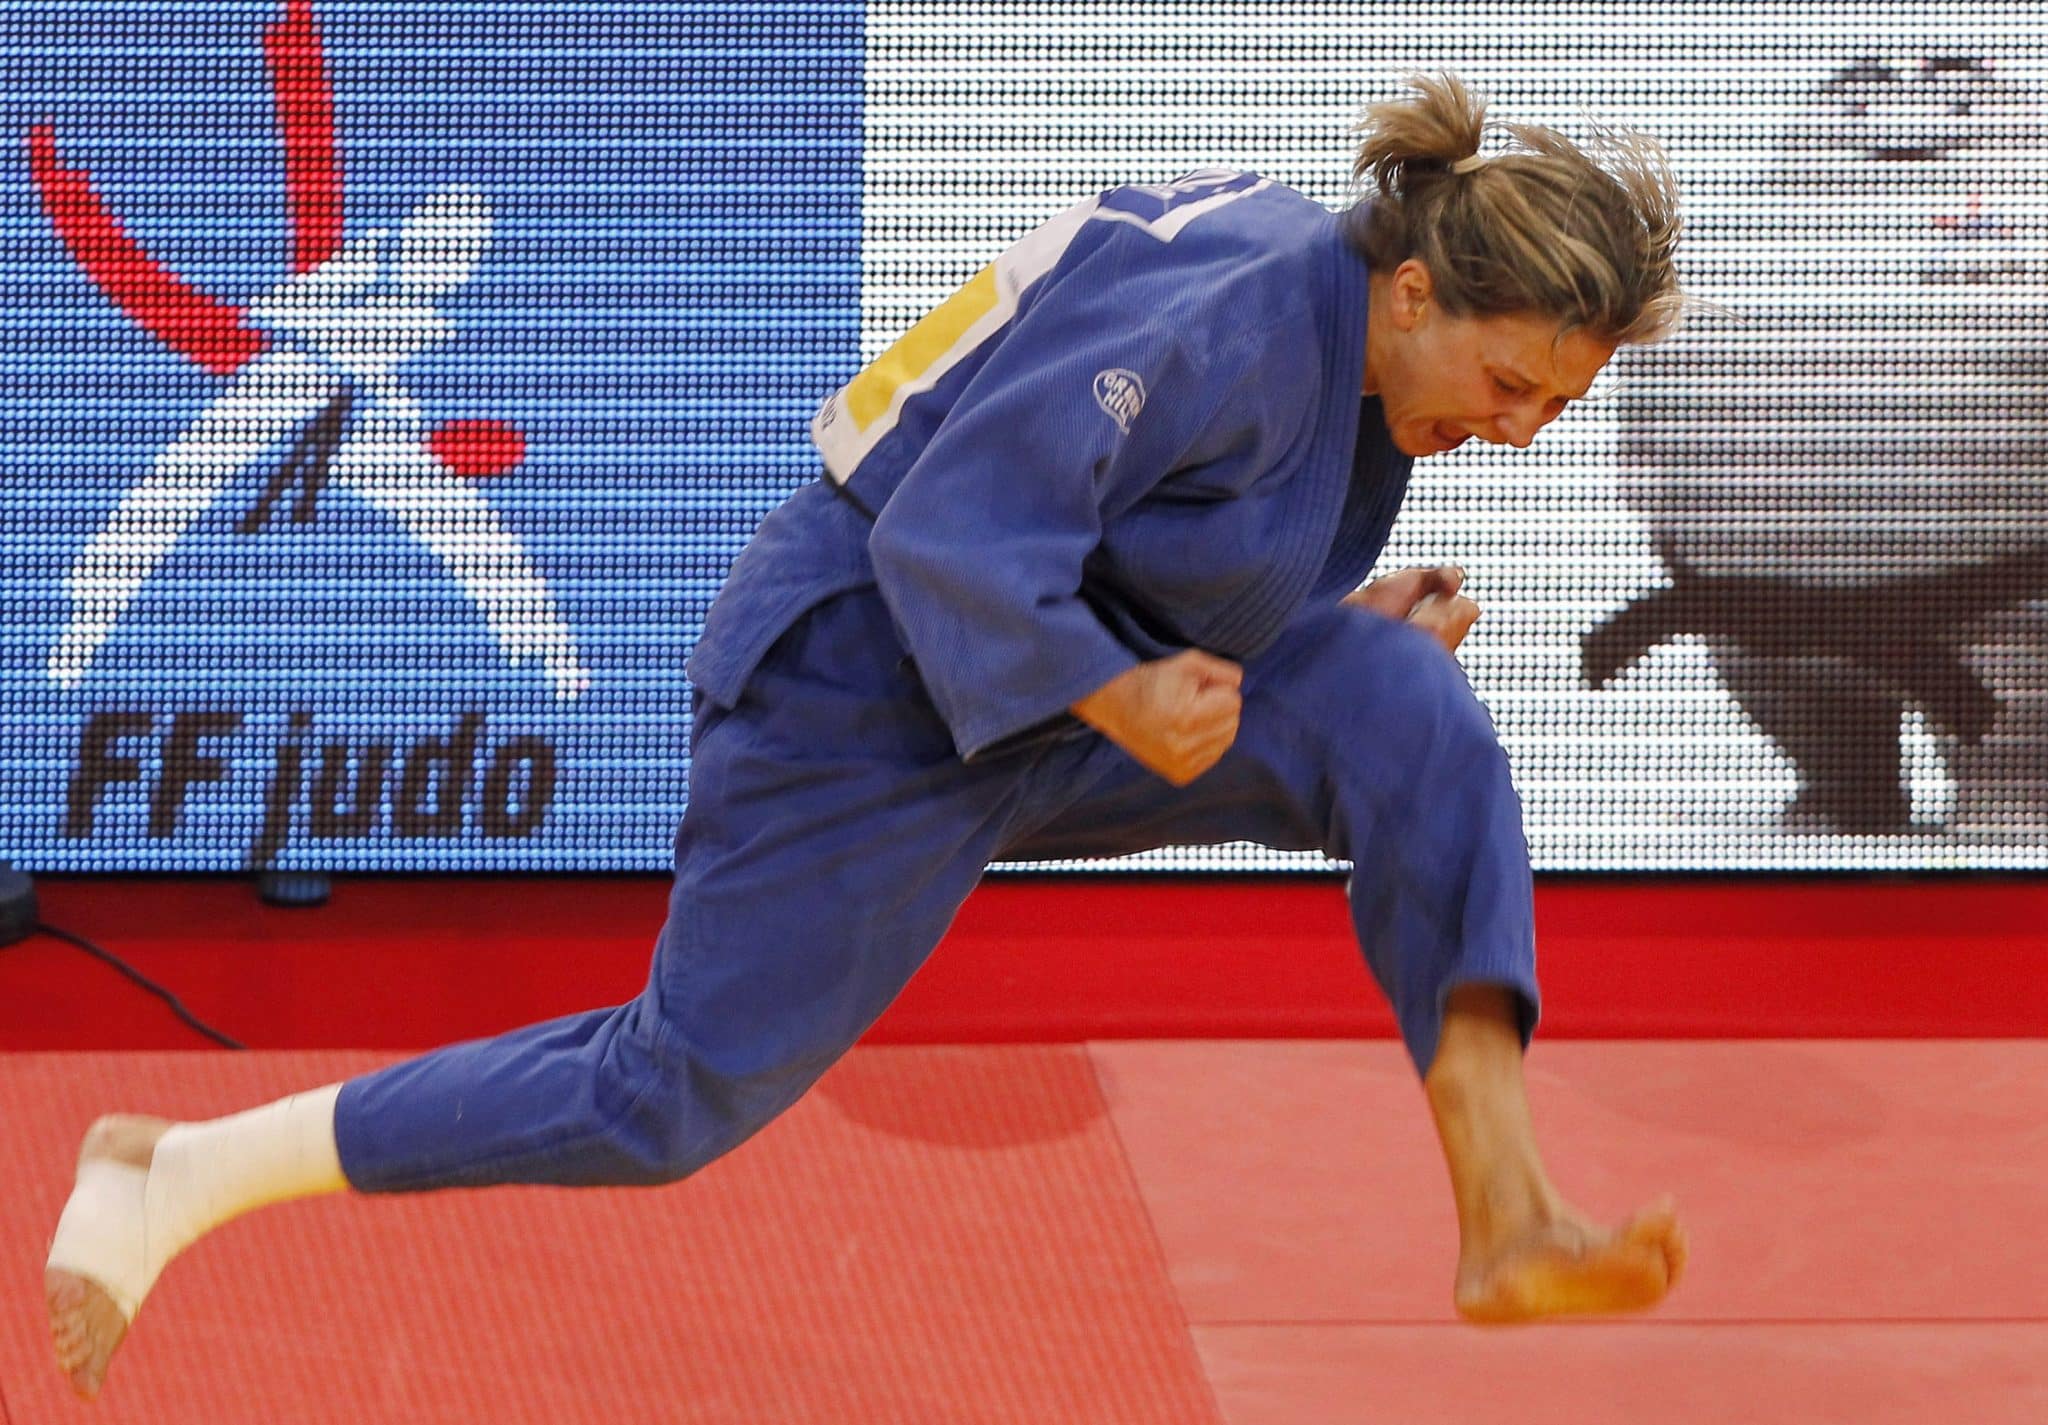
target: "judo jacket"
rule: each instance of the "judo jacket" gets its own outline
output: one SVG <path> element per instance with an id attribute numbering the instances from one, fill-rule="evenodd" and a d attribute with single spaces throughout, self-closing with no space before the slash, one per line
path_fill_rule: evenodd
<path id="1" fill-rule="evenodd" d="M 970 759 L 1069 718 L 1065 708 L 1139 662 L 1193 646 L 1238 661 L 1263 651 L 1308 599 L 1341 597 L 1370 573 L 1406 488 L 1411 460 L 1393 447 L 1376 399 L 1362 397 L 1368 290 L 1366 261 L 1344 238 L 1341 215 L 1254 173 L 1206 169 L 1171 184 L 1120 187 L 1078 204 L 1015 243 L 822 404 L 811 426 L 825 474 L 770 514 L 729 572 L 687 670 L 710 699 L 732 707 L 765 650 L 804 612 L 838 593 L 874 587 L 962 757 Z"/>

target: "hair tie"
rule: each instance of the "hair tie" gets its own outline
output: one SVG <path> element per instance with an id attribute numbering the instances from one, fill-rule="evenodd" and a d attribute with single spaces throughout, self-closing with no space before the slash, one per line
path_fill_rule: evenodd
<path id="1" fill-rule="evenodd" d="M 1454 174 L 1465 174 L 1473 172 L 1485 166 L 1489 159 L 1480 154 L 1475 153 L 1458 160 L 1450 165 L 1450 171 Z"/>

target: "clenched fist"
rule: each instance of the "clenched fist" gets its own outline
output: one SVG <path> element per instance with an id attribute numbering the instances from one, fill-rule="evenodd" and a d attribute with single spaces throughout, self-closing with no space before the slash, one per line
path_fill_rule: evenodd
<path id="1" fill-rule="evenodd" d="M 1234 741 L 1240 720 L 1242 670 L 1240 665 L 1193 648 L 1163 659 L 1138 664 L 1070 707 L 1074 715 L 1103 733 L 1142 765 L 1177 787 L 1186 785 L 1218 762 Z"/>
<path id="2" fill-rule="evenodd" d="M 1413 623 L 1431 634 L 1454 653 L 1481 613 L 1478 604 L 1460 594 L 1464 577 L 1462 569 L 1449 565 L 1435 568 L 1405 570 L 1379 579 L 1346 597 L 1344 602 Z"/>

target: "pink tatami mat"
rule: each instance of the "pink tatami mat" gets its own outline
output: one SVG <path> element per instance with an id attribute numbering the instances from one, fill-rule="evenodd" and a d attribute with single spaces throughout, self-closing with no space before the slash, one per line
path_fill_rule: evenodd
<path id="1" fill-rule="evenodd" d="M 2048 1331 L 2038 1324 L 1940 1324 L 1878 1326 L 1607 1324 L 1494 1331 L 1452 1327 L 1320 1326 L 1197 1328 L 1195 1334 L 1231 1425 L 1468 1425 L 1512 1421 L 1517 1425 L 1937 1425 L 2037 1425 L 2048 1418 Z"/>
<path id="2" fill-rule="evenodd" d="M 165 1275 L 97 1408 L 73 1404 L 47 1358 L 39 1269 L 84 1123 L 117 1104 L 187 1117 L 223 1112 L 379 1063 L 354 1054 L 17 1055 L 0 1059 L 0 1267 L 15 1284 L 0 1326 L 0 1405 L 6 1425 L 522 1422 L 958 1423 L 1220 1422 L 1231 1425 L 1697 1422 L 2037 1422 L 2048 1418 L 2048 1126 L 2048 1044 L 2033 1041 L 1829 1043 L 1539 1043 L 1528 1062 L 1537 1121 L 1554 1178 L 1584 1208 L 1616 1217 L 1660 1190 L 1677 1195 L 1693 1237 L 1692 1274 L 1662 1311 L 1628 1321 L 1485 1330 L 1456 1323 L 1447 1304 L 1456 1241 L 1437 1148 L 1414 1075 L 1393 1044 L 1176 1042 L 858 1050 L 788 1117 L 692 1182 L 651 1192 L 523 1190 L 299 1203 L 253 1215 L 207 1240 Z"/>
<path id="3" fill-rule="evenodd" d="M 1486 1330 L 1458 1324 L 1449 1306 L 1456 1228 L 1421 1090 L 1398 1047 L 1387 1043 L 1101 1043 L 1090 1050 L 1218 1399 L 1229 1425 L 1449 1425 L 1510 1417 L 1519 1425 L 1750 1425 L 2036 1424 L 2048 1418 L 2048 1235 L 2037 1228 L 2048 1200 L 2048 1045 L 2037 1041 L 1918 1042 L 1538 1043 L 1526 1063 L 1535 1120 L 1553 1180 L 1582 1209 L 1615 1219 L 1662 1191 L 1676 1196 L 1692 1239 L 1692 1266 L 1676 1294 L 1655 1314 L 1634 1320 Z"/>
<path id="4" fill-rule="evenodd" d="M 1693 1243 L 1690 1273 L 1658 1322 L 2048 1320 L 2048 1233 L 2032 1228 L 2048 1209 L 2048 1044 L 2037 1041 L 1538 1043 L 1526 1065 L 1536 1129 L 1551 1176 L 1569 1201 L 1602 1219 L 1619 1219 L 1662 1192 L 1676 1197 Z M 1414 1073 L 1396 1045 L 1305 1042 L 1221 1045 L 1187 1042 L 1092 1045 L 1110 1107 L 1192 1322 L 1449 1322 L 1456 1225 L 1430 1121 Z"/>

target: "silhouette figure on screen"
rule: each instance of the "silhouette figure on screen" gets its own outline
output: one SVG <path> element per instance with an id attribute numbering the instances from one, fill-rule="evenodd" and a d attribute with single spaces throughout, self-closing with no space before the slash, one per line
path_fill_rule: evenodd
<path id="1" fill-rule="evenodd" d="M 1900 728 L 1906 711 L 1917 708 L 1945 736 L 1973 748 L 1989 733 L 1998 715 L 1998 697 L 1966 661 L 1963 636 L 1986 616 L 2048 595 L 2048 546 L 1955 570 L 1903 577 L 1878 586 L 1823 587 L 1770 576 L 1705 574 L 1690 566 L 1667 539 L 1658 550 L 1672 576 L 1673 586 L 1645 594 L 1582 639 L 1582 668 L 1588 684 L 1602 689 L 1657 645 L 1688 633 L 1769 668 L 1779 684 L 1760 688 L 1748 683 L 1744 705 L 1762 724 L 1802 771 L 1802 786 L 1790 819 L 1852 833 L 1884 833 L 1908 826 L 1913 812 L 1900 772 Z"/>

